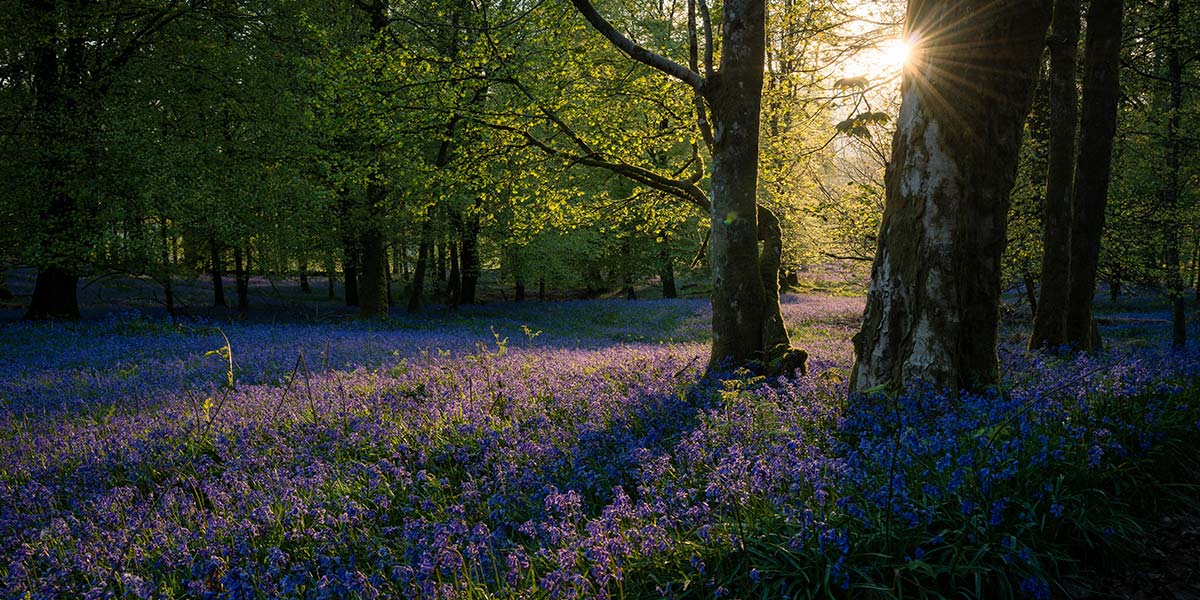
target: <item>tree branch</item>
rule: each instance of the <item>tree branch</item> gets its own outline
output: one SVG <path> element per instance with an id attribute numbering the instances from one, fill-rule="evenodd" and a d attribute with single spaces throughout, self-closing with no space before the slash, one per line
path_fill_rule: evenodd
<path id="1" fill-rule="evenodd" d="M 714 41 L 709 10 L 706 0 L 699 0 L 700 12 L 704 32 L 705 44 L 704 62 L 706 78 L 711 78 L 714 73 Z"/>
<path id="2" fill-rule="evenodd" d="M 694 89 L 699 91 L 703 88 L 704 80 L 700 74 L 669 59 L 653 52 L 639 45 L 618 31 L 598 13 L 589 0 L 570 0 L 575 7 L 594 28 L 620 50 L 635 60 L 688 84 Z"/>

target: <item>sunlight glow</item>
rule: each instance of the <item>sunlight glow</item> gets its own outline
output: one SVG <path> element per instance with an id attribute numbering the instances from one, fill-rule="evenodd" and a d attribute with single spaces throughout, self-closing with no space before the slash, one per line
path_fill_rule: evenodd
<path id="1" fill-rule="evenodd" d="M 901 69 L 907 64 L 912 54 L 913 46 L 909 41 L 897 38 L 889 40 L 883 44 L 881 49 L 883 56 L 881 60 L 882 65 L 890 68 Z"/>

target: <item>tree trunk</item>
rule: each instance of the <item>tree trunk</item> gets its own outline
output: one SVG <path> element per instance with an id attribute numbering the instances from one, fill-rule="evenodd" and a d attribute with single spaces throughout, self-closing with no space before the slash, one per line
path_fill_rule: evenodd
<path id="1" fill-rule="evenodd" d="M 669 299 L 673 299 L 678 297 L 675 279 L 674 266 L 673 258 L 671 254 L 668 233 L 664 230 L 661 234 L 662 240 L 659 245 L 659 272 L 663 298 Z"/>
<path id="2" fill-rule="evenodd" d="M 327 280 L 327 300 L 336 300 L 335 288 L 336 276 L 336 262 L 330 258 L 326 268 Z"/>
<path id="3" fill-rule="evenodd" d="M 546 301 L 546 286 L 544 277 L 540 277 L 538 281 L 538 301 Z"/>
<path id="4" fill-rule="evenodd" d="M 299 272 L 300 288 L 301 292 L 306 294 L 311 293 L 311 287 L 309 279 L 308 266 L 308 260 L 307 255 L 302 253 L 299 258 L 298 270 Z"/>
<path id="5" fill-rule="evenodd" d="M 724 5 L 723 40 L 719 73 L 705 84 L 705 96 L 711 111 L 714 133 L 711 170 L 710 249 L 712 272 L 712 342 L 709 369 L 717 369 L 727 365 L 740 366 L 760 357 L 764 349 L 763 328 L 766 309 L 765 291 L 759 268 L 757 209 L 757 188 L 760 114 L 765 50 L 765 9 L 763 0 L 726 0 Z"/>
<path id="6" fill-rule="evenodd" d="M 369 227 L 363 231 L 361 236 L 362 254 L 362 271 L 359 278 L 359 316 L 366 318 L 387 316 L 388 304 L 386 246 L 382 234 L 377 227 Z"/>
<path id="7" fill-rule="evenodd" d="M 1049 88 L 1050 117 L 1049 150 L 1046 181 L 1046 193 L 1043 217 L 1043 253 L 1041 267 L 1041 297 L 1036 311 L 1029 347 L 1035 349 L 1046 347 L 1057 349 L 1064 344 L 1070 272 L 1071 193 L 1074 171 L 1076 130 L 1078 113 L 1077 69 L 1081 11 L 1080 0 L 1055 0 L 1050 34 L 1047 43 L 1050 55 Z"/>
<path id="8" fill-rule="evenodd" d="M 477 291 L 479 278 L 481 270 L 478 249 L 478 238 L 480 230 L 480 224 L 478 216 L 472 215 L 464 219 L 464 225 L 462 235 L 461 251 L 459 257 L 461 265 L 461 286 L 460 303 L 465 304 L 477 304 Z"/>
<path id="9" fill-rule="evenodd" d="M 360 309 L 359 317 L 370 318 L 386 316 L 388 311 L 387 264 L 386 244 L 377 213 L 385 200 L 388 192 L 385 184 L 377 180 L 371 180 L 367 186 L 366 200 L 368 211 L 371 215 L 370 221 L 360 229 L 359 240 L 360 264 L 358 300 Z"/>
<path id="10" fill-rule="evenodd" d="M 1036 287 L 1036 281 L 1032 273 L 1028 271 L 1023 271 L 1023 285 L 1030 308 L 1035 320 L 1039 310 L 1038 293 Z"/>
<path id="11" fill-rule="evenodd" d="M 59 58 L 57 45 L 61 38 L 57 4 L 52 1 L 27 4 L 34 19 L 34 34 L 44 42 L 33 50 L 32 84 L 36 110 L 33 114 L 33 141 L 40 151 L 38 184 L 49 199 L 47 205 L 39 208 L 44 230 L 42 246 L 44 264 L 39 264 L 31 303 L 24 316 L 26 320 L 79 319 L 77 258 L 67 246 L 81 242 L 78 227 L 77 204 L 67 189 L 66 179 L 75 167 L 67 152 L 81 150 L 71 147 L 73 142 L 80 142 L 79 123 L 82 119 L 77 95 L 70 93 L 73 84 L 78 87 L 79 77 L 77 61 Z"/>
<path id="12" fill-rule="evenodd" d="M 249 268 L 250 257 L 248 249 L 244 252 L 242 247 L 239 245 L 234 247 L 235 276 L 235 280 L 237 300 L 237 307 L 240 312 L 244 312 L 248 310 L 248 290 Z"/>
<path id="13" fill-rule="evenodd" d="M 360 301 L 359 296 L 358 268 L 359 254 L 357 246 L 357 241 L 347 243 L 344 249 L 342 266 L 344 285 L 344 297 L 346 306 L 359 306 Z"/>
<path id="14" fill-rule="evenodd" d="M 402 239 L 399 245 L 399 265 L 401 280 L 406 281 L 409 279 L 410 275 L 406 241 Z"/>
<path id="15" fill-rule="evenodd" d="M 422 225 L 420 241 L 407 308 L 408 312 L 414 313 L 422 311 L 422 300 L 424 281 L 432 248 L 432 235 L 430 218 L 428 214 Z"/>
<path id="16" fill-rule="evenodd" d="M 437 281 L 448 281 L 448 271 L 446 261 L 448 253 L 448 246 L 453 242 L 448 242 L 444 240 L 440 240 L 435 245 L 435 258 Z"/>
<path id="17" fill-rule="evenodd" d="M 80 316 L 77 297 L 78 276 L 59 267 L 53 266 L 38 270 L 31 304 L 24 316 L 28 320 L 65 319 L 78 319 Z"/>
<path id="18" fill-rule="evenodd" d="M 526 288 L 524 259 L 522 247 L 514 244 L 506 249 L 506 255 L 509 261 L 509 269 L 513 275 L 515 290 L 515 302 L 523 302 L 526 298 Z"/>
<path id="19" fill-rule="evenodd" d="M 7 284 L 6 271 L 6 266 L 0 263 L 0 301 L 8 301 L 13 299 L 14 297 Z"/>
<path id="20" fill-rule="evenodd" d="M 996 349 L 1001 277 L 1001 259 L 1006 243 L 1007 216 L 1024 126 L 1029 109 L 1050 14 L 1050 4 L 1041 0 L 975 0 L 950 3 L 931 0 L 910 0 L 905 38 L 917 40 L 914 56 L 903 74 L 901 109 L 886 178 L 886 202 L 862 329 L 854 338 L 856 359 L 850 382 L 853 390 L 900 389 L 922 380 L 939 389 L 977 389 L 994 384 L 999 377 Z"/>
<path id="21" fill-rule="evenodd" d="M 447 296 L 449 305 L 455 308 L 460 303 L 461 285 L 461 279 L 460 260 L 457 243 L 450 243 L 449 271 Z"/>
<path id="22" fill-rule="evenodd" d="M 1110 284 L 1110 301 L 1115 304 L 1120 298 L 1122 287 L 1122 281 L 1118 278 L 1114 278 Z"/>
<path id="23" fill-rule="evenodd" d="M 176 316 L 175 297 L 172 270 L 173 265 L 172 261 L 170 243 L 166 220 L 162 219 L 160 222 L 161 257 L 162 267 L 163 285 L 165 305 L 169 315 L 173 318 Z"/>
<path id="24" fill-rule="evenodd" d="M 1180 29 L 1180 11 L 1177 0 L 1168 0 L 1169 32 L 1166 51 L 1170 94 L 1166 141 L 1167 161 L 1167 171 L 1163 194 L 1169 221 L 1166 233 L 1167 257 L 1167 293 L 1172 305 L 1172 348 L 1183 348 L 1186 344 L 1186 321 L 1183 276 L 1180 263 L 1181 217 L 1179 212 L 1180 146 L 1181 112 L 1183 108 L 1183 76 L 1179 45 L 1183 39 Z"/>
<path id="25" fill-rule="evenodd" d="M 394 273 L 394 268 L 390 267 L 385 268 L 386 278 L 386 289 L 387 303 L 389 308 L 395 305 L 395 301 L 393 289 Z M 385 260 L 387 260 L 387 254 L 385 254 Z"/>
<path id="26" fill-rule="evenodd" d="M 213 303 L 214 307 L 227 307 L 223 282 L 223 265 L 222 252 L 219 244 L 215 237 L 209 239 L 210 259 L 210 275 L 213 286 Z"/>
<path id="27" fill-rule="evenodd" d="M 1119 95 L 1119 69 L 1123 0 L 1092 1 L 1087 14 L 1087 30 L 1085 46 L 1080 139 L 1072 208 L 1069 297 L 1065 325 L 1065 343 L 1088 352 L 1094 348 L 1093 337 L 1092 309 L 1101 239 L 1103 230 Z"/>

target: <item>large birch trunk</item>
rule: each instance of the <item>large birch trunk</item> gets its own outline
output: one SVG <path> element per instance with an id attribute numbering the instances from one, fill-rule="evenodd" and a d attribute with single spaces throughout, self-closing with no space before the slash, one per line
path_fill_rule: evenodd
<path id="1" fill-rule="evenodd" d="M 856 362 L 851 377 L 852 390 L 899 389 L 921 380 L 941 389 L 979 388 L 995 383 L 999 374 L 996 353 L 1001 258 L 1005 245 L 1009 196 L 1014 182 L 1025 117 L 1028 113 L 1051 10 L 1046 0 L 977 0 L 954 2 L 910 0 L 906 25 L 906 36 L 916 41 L 915 56 L 903 75 L 901 109 L 886 178 L 886 204 L 862 329 L 855 337 Z"/>

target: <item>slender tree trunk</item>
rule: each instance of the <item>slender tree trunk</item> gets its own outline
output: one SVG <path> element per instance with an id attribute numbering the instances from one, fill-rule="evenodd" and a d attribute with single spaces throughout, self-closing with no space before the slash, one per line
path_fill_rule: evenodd
<path id="1" fill-rule="evenodd" d="M 673 299 L 678 297 L 676 286 L 674 268 L 674 261 L 671 253 L 668 232 L 664 231 L 660 233 L 662 240 L 659 245 L 659 272 L 663 298 L 669 299 Z"/>
<path id="2" fill-rule="evenodd" d="M 1123 0 L 1092 1 L 1088 11 L 1085 48 L 1080 141 L 1072 208 L 1069 299 L 1065 326 L 1066 343 L 1083 350 L 1099 349 L 1094 339 L 1099 334 L 1092 322 L 1092 310 L 1100 246 L 1104 223 L 1119 94 L 1119 69 Z"/>
<path id="3" fill-rule="evenodd" d="M 1027 299 L 1031 309 L 1031 313 L 1036 321 L 1036 316 L 1039 310 L 1038 295 L 1035 277 L 1030 271 L 1023 271 L 1023 284 Z"/>
<path id="4" fill-rule="evenodd" d="M 918 40 L 914 56 L 903 75 L 901 109 L 886 178 L 886 203 L 862 329 L 855 337 L 856 362 L 851 377 L 852 390 L 899 389 L 921 380 L 941 389 L 976 389 L 994 384 L 998 378 L 996 347 L 1001 278 L 1001 259 L 1006 243 L 1007 216 L 1024 126 L 1029 111 L 1051 10 L 1044 0 L 974 0 L 949 3 L 935 0 L 909 0 L 905 37 Z"/>
<path id="5" fill-rule="evenodd" d="M 410 277 L 410 268 L 407 251 L 407 245 L 406 240 L 402 239 L 399 245 L 399 263 L 400 273 L 402 281 L 407 281 Z"/>
<path id="6" fill-rule="evenodd" d="M 425 276 L 429 261 L 433 243 L 432 241 L 431 216 L 427 215 L 426 220 L 422 223 L 421 236 L 413 277 L 407 308 L 408 312 L 414 313 L 422 311 L 422 301 Z"/>
<path id="7" fill-rule="evenodd" d="M 451 243 L 449 246 L 450 257 L 449 257 L 448 294 L 449 304 L 453 307 L 458 306 L 460 302 L 461 288 L 462 278 L 461 280 L 460 261 L 457 243 Z"/>
<path id="8" fill-rule="evenodd" d="M 13 299 L 14 297 L 7 283 L 6 270 L 6 266 L 0 263 L 0 301 L 8 301 Z"/>
<path id="9" fill-rule="evenodd" d="M 306 294 L 311 293 L 311 287 L 309 279 L 308 266 L 308 260 L 307 255 L 302 253 L 299 258 L 298 270 L 299 272 L 300 288 L 301 292 Z"/>
<path id="10" fill-rule="evenodd" d="M 175 297 L 173 281 L 173 265 L 171 255 L 170 240 L 165 219 L 160 219 L 160 225 L 161 255 L 163 282 L 162 281 L 166 309 L 172 318 L 176 317 Z"/>
<path id="11" fill-rule="evenodd" d="M 222 251 L 220 245 L 214 236 L 209 240 L 210 258 L 210 275 L 213 287 L 213 303 L 214 307 L 227 307 L 223 282 L 223 264 Z"/>
<path id="12" fill-rule="evenodd" d="M 345 306 L 359 306 L 360 301 L 359 296 L 358 266 L 359 258 L 359 252 L 357 247 L 358 239 L 352 242 L 348 242 L 344 249 L 342 269 L 343 273 Z"/>
<path id="13" fill-rule="evenodd" d="M 387 278 L 386 284 L 387 296 L 387 301 L 389 308 L 395 305 L 395 301 L 393 289 L 394 276 L 395 272 L 393 267 L 389 266 L 386 270 Z M 385 253 L 385 261 L 387 255 Z"/>
<path id="14" fill-rule="evenodd" d="M 248 311 L 248 293 L 249 265 L 250 260 L 249 251 L 244 251 L 240 244 L 234 247 L 235 279 L 237 302 L 237 307 L 240 313 Z"/>
<path id="15" fill-rule="evenodd" d="M 442 239 L 435 244 L 435 258 L 437 281 L 448 281 L 448 271 L 446 261 L 448 253 L 448 246 L 452 243 Z"/>
<path id="16" fill-rule="evenodd" d="M 480 230 L 479 217 L 472 215 L 464 219 L 461 250 L 459 257 L 461 264 L 461 288 L 460 301 L 464 304 L 477 304 L 477 289 L 481 270 L 478 249 L 478 238 Z"/>
<path id="17" fill-rule="evenodd" d="M 538 301 L 546 301 L 546 286 L 544 277 L 540 277 L 538 281 Z"/>
<path id="18" fill-rule="evenodd" d="M 628 301 L 637 299 L 633 284 L 631 258 L 631 243 L 629 239 L 625 239 L 622 243 L 620 249 L 619 260 L 620 264 L 618 268 L 622 285 L 622 292 Z"/>
<path id="19" fill-rule="evenodd" d="M 506 254 L 510 263 L 510 269 L 514 278 L 515 293 L 514 297 L 516 302 L 523 302 L 526 298 L 526 287 L 525 274 L 524 255 L 522 246 L 514 245 L 507 248 Z"/>
<path id="20" fill-rule="evenodd" d="M 1049 151 L 1046 181 L 1046 193 L 1043 216 L 1043 253 L 1041 267 L 1041 296 L 1029 344 L 1030 349 L 1047 347 L 1057 350 L 1064 342 L 1070 271 L 1071 198 L 1075 164 L 1075 145 L 1078 111 L 1077 72 L 1081 12 L 1080 0 L 1054 0 L 1053 17 L 1048 43 L 1050 55 L 1049 88 L 1050 118 Z"/>
<path id="21" fill-rule="evenodd" d="M 1114 278 L 1110 284 L 1110 300 L 1112 303 L 1116 303 L 1120 297 L 1122 289 L 1122 281 L 1118 278 Z"/>
<path id="22" fill-rule="evenodd" d="M 336 278 L 336 262 L 332 259 L 330 259 L 326 267 L 327 281 L 327 300 L 336 300 L 335 288 Z"/>
<path id="23" fill-rule="evenodd" d="M 1167 294 L 1172 306 L 1172 347 L 1181 348 L 1185 346 L 1187 336 L 1183 276 L 1180 262 L 1181 216 L 1179 212 L 1180 144 L 1181 112 L 1183 108 L 1183 74 L 1179 46 L 1182 41 L 1178 0 L 1168 0 L 1169 32 L 1166 51 L 1170 94 L 1166 141 L 1167 161 L 1167 173 L 1163 192 L 1168 220 L 1166 235 L 1167 255 Z"/>
<path id="24" fill-rule="evenodd" d="M 1198 294 L 1200 294 L 1200 235 L 1193 240 L 1192 248 L 1190 254 L 1191 259 L 1190 266 L 1190 280 L 1189 287 L 1194 290 Z"/>

